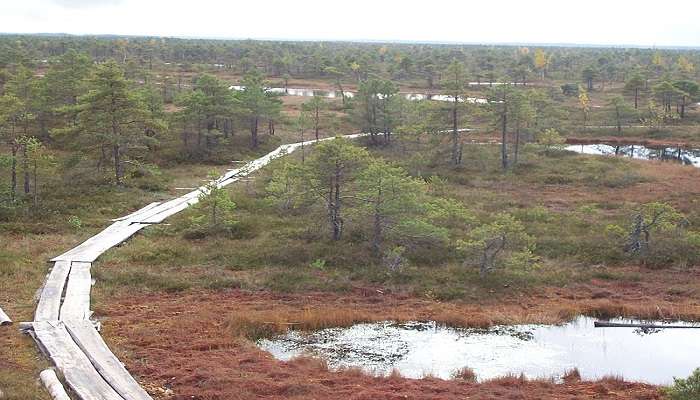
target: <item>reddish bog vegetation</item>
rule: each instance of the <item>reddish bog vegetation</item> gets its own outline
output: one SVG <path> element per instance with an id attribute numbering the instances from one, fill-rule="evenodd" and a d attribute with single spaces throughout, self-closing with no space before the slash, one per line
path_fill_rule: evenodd
<path id="1" fill-rule="evenodd" d="M 293 325 L 311 329 L 334 325 L 348 325 L 355 322 L 388 319 L 434 319 L 453 325 L 487 325 L 495 323 L 534 322 L 554 322 L 567 319 L 578 313 L 605 315 L 623 314 L 659 317 L 683 316 L 687 318 L 700 318 L 700 303 L 691 296 L 680 295 L 669 288 L 688 279 L 688 272 L 679 273 L 639 271 L 648 275 L 643 282 L 595 281 L 566 288 L 545 288 L 533 294 L 503 297 L 478 304 L 448 304 L 363 289 L 347 294 L 318 293 L 289 295 L 242 291 L 123 295 L 97 311 L 106 316 L 103 333 L 112 348 L 151 393 L 160 398 L 189 399 L 577 399 L 661 399 L 662 395 L 657 387 L 611 378 L 593 382 L 581 382 L 573 372 L 563 384 L 509 377 L 476 384 L 467 372 L 454 380 L 426 379 L 406 379 L 396 375 L 384 378 L 371 377 L 356 370 L 333 372 L 320 360 L 308 359 L 280 362 L 256 347 L 252 341 L 244 337 L 275 333 Z M 697 280 L 700 276 L 697 271 L 689 275 Z"/>

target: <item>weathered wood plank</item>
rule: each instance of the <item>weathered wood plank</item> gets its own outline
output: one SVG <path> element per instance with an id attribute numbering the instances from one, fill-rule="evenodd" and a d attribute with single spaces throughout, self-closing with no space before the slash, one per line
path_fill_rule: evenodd
<path id="1" fill-rule="evenodd" d="M 142 208 L 132 213 L 122 217 L 111 220 L 114 222 L 126 220 L 134 220 L 137 216 L 142 214 L 155 207 L 161 204 L 161 202 L 153 202 Z"/>
<path id="2" fill-rule="evenodd" d="M 63 291 L 70 269 L 71 261 L 57 261 L 54 264 L 46 280 L 41 293 L 35 313 L 35 321 L 59 320 L 59 315 Z"/>
<path id="3" fill-rule="evenodd" d="M 157 207 L 141 215 L 137 216 L 137 222 L 141 223 L 150 224 L 160 223 L 167 218 L 185 209 L 198 201 L 199 188 L 194 191 L 172 200 L 164 203 Z"/>
<path id="4" fill-rule="evenodd" d="M 90 307 L 90 295 L 92 284 L 92 279 L 90 270 L 91 263 L 73 261 L 71 267 L 66 287 L 64 299 L 60 309 L 60 320 L 86 320 L 91 316 Z"/>
<path id="5" fill-rule="evenodd" d="M 0 308 L 0 326 L 5 325 L 11 325 L 12 323 L 12 321 L 8 315 Z"/>
<path id="6" fill-rule="evenodd" d="M 55 400 L 70 400 L 63 386 L 59 380 L 54 370 L 50 368 L 49 369 L 43 370 L 40 374 L 40 379 L 47 390 L 51 396 Z"/>
<path id="7" fill-rule="evenodd" d="M 40 347 L 46 351 L 48 356 L 63 376 L 67 384 L 77 395 L 82 400 L 124 400 L 98 373 L 87 357 L 70 336 L 62 322 L 56 321 L 43 321 L 34 323 L 34 336 L 39 343 Z"/>
<path id="8" fill-rule="evenodd" d="M 52 261 L 67 260 L 72 261 L 93 262 L 104 252 L 126 240 L 141 229 L 148 225 L 132 223 L 128 220 L 120 221 L 114 223 L 98 234 L 87 240 L 78 246 L 59 256 L 52 259 Z"/>
<path id="9" fill-rule="evenodd" d="M 152 400 L 146 391 L 141 387 L 109 349 L 99 334 L 90 322 L 86 321 L 67 321 L 66 326 L 67 330 L 80 349 L 85 353 L 95 368 L 100 374 L 110 385 L 117 392 L 126 399 L 135 400 Z"/>

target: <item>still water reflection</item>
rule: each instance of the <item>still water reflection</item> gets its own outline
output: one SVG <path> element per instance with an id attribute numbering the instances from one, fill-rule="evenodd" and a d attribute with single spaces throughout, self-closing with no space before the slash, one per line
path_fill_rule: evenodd
<path id="1" fill-rule="evenodd" d="M 583 154 L 605 155 L 622 156 L 639 159 L 673 161 L 692 166 L 700 167 L 700 149 L 684 149 L 671 147 L 653 148 L 637 145 L 628 145 L 622 146 L 618 145 L 598 144 L 588 144 L 584 145 L 570 145 L 565 148 L 567 150 Z"/>
<path id="2" fill-rule="evenodd" d="M 486 330 L 446 328 L 431 322 L 418 322 L 399 324 L 390 322 L 358 324 L 348 328 L 332 328 L 309 333 L 292 332 L 270 340 L 262 340 L 257 344 L 280 360 L 287 360 L 303 354 L 324 357 L 332 368 L 356 366 L 375 374 L 388 374 L 395 368 L 405 377 L 419 378 L 429 374 L 442 378 L 449 378 L 456 371 L 465 366 L 472 368 L 480 380 L 511 374 L 523 373 L 528 377 L 560 377 L 574 367 L 578 368 L 583 378 L 591 379 L 611 375 L 621 376 L 628 380 L 641 381 L 657 384 L 670 384 L 674 376 L 685 377 L 700 365 L 700 329 L 664 329 L 646 332 L 636 328 L 594 328 L 592 318 L 580 317 L 574 321 L 560 326 L 532 325 L 501 326 Z M 674 325 L 692 326 L 677 321 Z"/>

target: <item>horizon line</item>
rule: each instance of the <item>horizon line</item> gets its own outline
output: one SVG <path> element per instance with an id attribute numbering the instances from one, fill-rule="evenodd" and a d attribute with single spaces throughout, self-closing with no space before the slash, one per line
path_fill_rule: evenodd
<path id="1" fill-rule="evenodd" d="M 675 50 L 700 50 L 700 45 L 665 45 L 643 44 L 620 44 L 598 43 L 568 42 L 531 42 L 487 41 L 483 42 L 469 41 L 427 40 L 399 39 L 363 39 L 359 38 L 351 39 L 292 38 L 260 37 L 256 38 L 250 37 L 171 35 L 130 34 L 94 33 L 37 32 L 28 33 L 9 32 L 0 32 L 0 36 L 42 36 L 105 37 L 146 38 L 159 38 L 189 40 L 249 41 L 286 42 L 315 42 L 338 43 L 401 44 L 451 45 L 482 46 L 502 46 L 506 47 L 527 46 L 552 47 L 575 47 L 608 48 L 660 49 Z"/>

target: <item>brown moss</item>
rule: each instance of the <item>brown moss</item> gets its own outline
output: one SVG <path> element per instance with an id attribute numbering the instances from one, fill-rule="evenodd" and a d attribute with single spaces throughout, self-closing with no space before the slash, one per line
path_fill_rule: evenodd
<path id="1" fill-rule="evenodd" d="M 433 378 L 407 379 L 396 373 L 386 377 L 373 377 L 354 367 L 334 372 L 321 360 L 305 357 L 286 362 L 278 361 L 243 337 L 283 331 L 293 326 L 299 329 L 319 329 L 337 324 L 343 326 L 362 321 L 395 320 L 436 320 L 450 326 L 485 326 L 503 323 L 553 323 L 566 321 L 580 312 L 601 315 L 670 316 L 682 316 L 700 320 L 700 305 L 695 298 L 667 297 L 667 286 L 695 279 L 698 271 L 675 273 L 648 272 L 644 283 L 631 284 L 623 280 L 593 281 L 564 288 L 542 288 L 527 296 L 517 295 L 481 300 L 475 303 L 444 303 L 397 294 L 332 293 L 278 294 L 237 290 L 221 292 L 188 292 L 181 294 L 125 294 L 98 308 L 99 312 L 110 317 L 104 321 L 103 332 L 111 347 L 156 397 L 162 397 L 160 388 L 172 387 L 175 399 L 310 399 L 464 399 L 488 399 L 503 398 L 544 399 L 555 398 L 567 400 L 593 398 L 638 399 L 661 399 L 662 395 L 657 387 L 608 378 L 595 382 L 579 381 L 572 371 L 562 385 L 548 380 L 530 380 L 520 376 L 509 376 L 476 384 L 469 379 L 442 380 Z M 616 294 L 616 299 L 592 299 L 594 291 L 604 289 Z"/>

